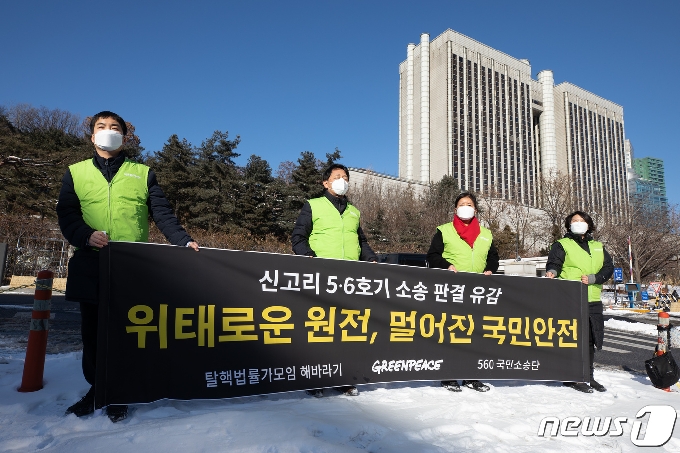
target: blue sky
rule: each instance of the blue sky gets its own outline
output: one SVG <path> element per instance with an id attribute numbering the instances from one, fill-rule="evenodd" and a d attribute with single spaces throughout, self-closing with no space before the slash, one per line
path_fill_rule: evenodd
<path id="1" fill-rule="evenodd" d="M 398 64 L 406 58 L 406 44 L 419 41 L 420 33 L 429 33 L 432 40 L 449 27 L 514 57 L 530 59 L 534 78 L 541 69 L 553 69 L 556 84 L 565 80 L 623 106 L 626 134 L 635 147 L 635 157 L 655 157 L 664 159 L 669 200 L 680 203 L 680 182 L 673 176 L 680 162 L 677 134 L 680 117 L 680 96 L 678 88 L 680 36 L 680 1 L 593 0 L 551 1 L 312 1 L 121 1 L 107 2 L 24 0 L 3 2 L 0 23 L 2 65 L 0 69 L 0 106 L 21 103 L 64 109 L 85 117 L 101 110 L 113 110 L 134 124 L 144 146 L 148 152 L 159 151 L 172 133 L 197 145 L 218 129 L 241 137 L 239 165 L 253 153 L 267 160 L 275 170 L 281 161 L 297 159 L 306 149 L 321 157 L 339 147 L 345 164 L 394 175 L 398 174 Z"/>

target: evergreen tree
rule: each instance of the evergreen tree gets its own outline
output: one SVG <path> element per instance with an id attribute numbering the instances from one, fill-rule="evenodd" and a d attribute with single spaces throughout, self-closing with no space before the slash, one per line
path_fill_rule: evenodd
<path id="1" fill-rule="evenodd" d="M 325 162 L 318 160 L 311 151 L 303 151 L 297 160 L 297 164 L 291 171 L 289 163 L 285 164 L 285 172 L 279 167 L 279 176 L 285 178 L 290 177 L 290 183 L 278 177 L 269 187 L 270 197 L 276 201 L 273 213 L 277 226 L 276 233 L 281 239 L 288 240 L 300 211 L 305 201 L 322 195 L 324 191 L 322 184 L 322 174 L 327 167 L 341 159 L 341 152 L 336 148 L 333 153 L 327 153 Z"/>
<path id="2" fill-rule="evenodd" d="M 513 232 L 509 225 L 505 225 L 501 230 L 498 221 L 492 221 L 489 228 L 493 236 L 493 242 L 497 249 L 500 259 L 511 259 L 516 257 L 518 252 L 517 249 L 517 234 Z"/>
<path id="3" fill-rule="evenodd" d="M 162 150 L 157 152 L 148 159 L 148 163 L 157 175 L 157 179 L 170 203 L 174 207 L 175 214 L 181 223 L 185 224 L 191 216 L 190 208 L 194 202 L 193 197 L 193 188 L 196 183 L 196 172 L 197 160 L 195 151 L 190 143 L 185 139 L 180 140 L 177 135 L 172 135 L 163 146 Z"/>
<path id="4" fill-rule="evenodd" d="M 321 196 L 324 190 L 321 184 L 322 174 L 317 164 L 317 160 L 312 152 L 308 151 L 301 152 L 301 157 L 297 160 L 298 164 L 292 174 L 293 181 L 300 193 L 303 199 L 309 199 Z M 301 203 L 298 209 L 302 207 Z"/>
<path id="5" fill-rule="evenodd" d="M 233 160 L 240 155 L 234 151 L 241 139 L 237 136 L 235 140 L 228 140 L 228 132 L 215 131 L 211 138 L 204 141 L 199 149 L 197 172 L 197 183 L 194 187 L 194 202 L 191 209 L 192 217 L 189 223 L 197 227 L 210 231 L 225 231 L 232 232 L 240 229 L 237 217 L 237 203 L 243 192 L 243 179 Z"/>
<path id="6" fill-rule="evenodd" d="M 444 175 L 440 181 L 431 185 L 426 197 L 426 204 L 428 208 L 428 212 L 438 226 L 439 225 L 451 219 L 453 211 L 455 208 L 454 204 L 456 197 L 461 193 L 456 179 L 449 175 Z"/>
<path id="7" fill-rule="evenodd" d="M 284 180 L 277 178 L 268 185 L 267 192 L 267 196 L 272 204 L 272 219 L 275 225 L 273 232 L 279 239 L 286 242 L 290 242 L 290 237 L 304 200 L 300 193 L 299 189 L 293 184 L 286 184 Z"/>
<path id="8" fill-rule="evenodd" d="M 267 161 L 255 155 L 251 155 L 244 169 L 243 191 L 238 204 L 238 209 L 240 225 L 254 235 L 260 237 L 276 233 L 277 228 L 274 216 L 274 208 L 276 204 L 276 198 L 272 199 L 270 191 L 270 186 L 274 180 L 271 168 Z"/>
<path id="9" fill-rule="evenodd" d="M 419 218 L 416 211 L 410 214 L 413 218 L 413 222 L 418 222 L 408 227 L 415 229 L 415 225 L 419 225 L 422 229 L 422 236 L 431 236 L 438 226 L 451 221 L 455 207 L 455 199 L 461 192 L 458 186 L 457 180 L 451 176 L 445 174 L 440 181 L 431 185 L 424 197 L 423 204 L 424 211 Z M 423 239 L 419 239 L 417 243 L 422 244 L 427 242 Z M 430 246 L 428 242 L 426 246 Z"/>
<path id="10" fill-rule="evenodd" d="M 336 147 L 334 152 L 332 153 L 326 153 L 326 161 L 323 165 L 323 168 L 320 169 L 322 173 L 327 168 L 341 160 L 341 151 Z"/>

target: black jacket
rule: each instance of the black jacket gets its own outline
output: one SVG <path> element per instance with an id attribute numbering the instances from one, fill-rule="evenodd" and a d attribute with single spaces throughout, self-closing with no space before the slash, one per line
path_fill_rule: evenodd
<path id="1" fill-rule="evenodd" d="M 600 302 L 588 302 L 589 314 L 590 340 L 599 351 L 603 345 L 604 331 L 603 304 Z M 556 276 L 560 275 L 566 255 L 566 253 L 561 243 L 555 242 L 551 247 L 546 265 L 546 272 L 550 271 Z M 601 284 L 608 280 L 612 276 L 614 268 L 613 261 L 611 257 L 603 246 L 604 259 L 602 268 L 594 275 L 594 284 Z M 564 237 L 572 239 L 585 251 L 590 255 L 588 241 L 594 239 L 589 233 L 583 237 L 568 232 Z M 591 374 L 592 372 L 592 354 L 591 356 Z"/>
<path id="2" fill-rule="evenodd" d="M 60 228 L 64 236 L 70 244 L 79 248 L 69 261 L 69 268 L 66 292 L 66 300 L 97 303 L 98 299 L 99 255 L 97 249 L 87 246 L 87 242 L 90 236 L 95 230 L 84 221 L 81 209 L 80 201 L 75 191 L 71 171 L 67 170 L 62 179 L 62 185 L 56 209 Z M 149 212 L 154 222 L 171 244 L 184 246 L 193 240 L 179 223 L 170 205 L 157 181 L 155 173 L 150 169 L 147 182 L 149 195 L 147 201 Z M 106 180 L 110 182 L 125 160 L 125 154 L 121 152 L 117 157 L 106 159 L 95 153 L 91 163 L 101 171 Z"/>
<path id="3" fill-rule="evenodd" d="M 566 255 L 566 253 L 561 243 L 556 241 L 551 247 L 546 265 L 546 272 L 550 271 L 556 276 L 560 275 Z M 603 246 L 604 259 L 602 268 L 598 272 L 594 274 L 595 278 L 595 284 L 602 284 L 611 278 L 614 268 L 613 261 L 611 257 Z M 563 237 L 572 239 L 585 251 L 590 254 L 588 242 L 593 239 L 590 233 L 583 238 L 579 235 L 575 235 L 569 232 Z"/>
<path id="4" fill-rule="evenodd" d="M 299 255 L 311 256 L 315 257 L 316 254 L 309 245 L 309 237 L 313 228 L 311 205 L 306 200 L 297 219 L 291 236 L 292 248 L 294 254 Z M 377 261 L 377 256 L 371 248 L 360 226 L 359 225 L 357 232 L 359 239 L 360 248 L 361 248 L 359 260 L 364 261 Z M 336 197 L 332 195 L 326 190 L 323 195 L 338 209 L 341 215 L 347 207 L 347 197 Z"/>
<path id="5" fill-rule="evenodd" d="M 430 247 L 427 256 L 429 267 L 433 268 L 448 269 L 448 267 L 455 263 L 449 263 L 442 255 L 444 251 L 444 246 L 443 237 L 441 231 L 438 229 L 432 239 Z M 499 257 L 497 249 L 492 241 L 488 253 L 484 271 L 490 271 L 493 273 L 497 272 L 499 265 Z"/>

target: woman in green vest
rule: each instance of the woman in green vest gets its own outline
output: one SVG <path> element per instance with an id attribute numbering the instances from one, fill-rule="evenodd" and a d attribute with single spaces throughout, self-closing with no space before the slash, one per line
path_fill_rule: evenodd
<path id="1" fill-rule="evenodd" d="M 553 244 L 550 251 L 546 265 L 546 277 L 578 281 L 588 286 L 589 326 L 590 385 L 585 383 L 567 382 L 563 384 L 585 393 L 591 393 L 595 390 L 602 393 L 607 389 L 594 379 L 594 354 L 595 348 L 601 351 L 604 337 L 603 305 L 600 299 L 602 284 L 613 276 L 613 261 L 601 242 L 593 240 L 592 234 L 595 230 L 594 222 L 588 214 L 582 211 L 576 211 L 565 217 L 565 227 L 567 231 L 564 237 Z"/>
<path id="2" fill-rule="evenodd" d="M 439 226 L 432 240 L 427 256 L 429 267 L 455 271 L 482 273 L 488 276 L 497 271 L 499 263 L 498 253 L 493 241 L 491 232 L 480 225 L 476 217 L 477 209 L 477 201 L 475 196 L 468 192 L 462 192 L 456 199 L 454 204 L 456 212 L 452 221 Z M 477 380 L 463 380 L 463 386 L 482 392 L 488 391 L 490 387 Z M 442 386 L 448 390 L 460 393 L 461 389 L 456 380 L 441 381 Z"/>

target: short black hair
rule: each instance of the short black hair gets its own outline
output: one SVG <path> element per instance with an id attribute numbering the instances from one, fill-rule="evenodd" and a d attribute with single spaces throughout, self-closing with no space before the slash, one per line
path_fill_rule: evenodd
<path id="1" fill-rule="evenodd" d="M 94 128 L 98 119 L 107 118 L 112 118 L 119 123 L 123 133 L 122 135 L 125 136 L 127 135 L 127 126 L 125 122 L 122 117 L 113 112 L 109 111 L 102 111 L 97 114 L 93 117 L 90 122 L 90 131 L 92 135 L 94 132 Z"/>
<path id="2" fill-rule="evenodd" d="M 474 208 L 477 209 L 477 200 L 475 195 L 470 192 L 466 191 L 464 191 L 459 194 L 456 198 L 454 204 L 454 208 L 457 208 L 458 203 L 461 199 L 466 198 L 466 197 L 471 199 L 474 205 Z"/>
<path id="3" fill-rule="evenodd" d="M 322 179 L 322 181 L 328 181 L 334 169 L 342 169 L 346 174 L 349 181 L 349 171 L 347 167 L 341 164 L 335 163 L 331 165 L 323 172 Z"/>
<path id="4" fill-rule="evenodd" d="M 592 219 L 590 215 L 583 211 L 577 210 L 568 215 L 565 219 L 565 229 L 570 232 L 570 226 L 572 218 L 576 215 L 580 215 L 588 225 L 588 229 L 587 233 L 591 233 L 595 231 L 596 228 Z"/>

